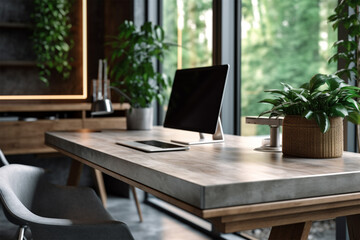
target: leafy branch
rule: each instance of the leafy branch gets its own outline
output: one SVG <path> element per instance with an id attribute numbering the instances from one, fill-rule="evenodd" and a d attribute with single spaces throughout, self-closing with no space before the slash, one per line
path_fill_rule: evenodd
<path id="1" fill-rule="evenodd" d="M 348 34 L 347 39 L 343 40 L 336 41 L 333 45 L 333 47 L 338 49 L 337 53 L 336 53 L 329 59 L 329 63 L 332 62 L 336 62 L 343 58 L 345 64 L 344 68 L 338 70 L 335 74 L 341 77 L 345 77 L 350 80 L 352 79 L 357 80 L 360 74 L 359 48 L 360 22 L 360 16 L 359 9 L 360 5 L 358 0 L 342 0 L 335 9 L 335 13 L 328 17 L 328 21 L 332 23 L 333 29 L 335 30 L 339 29 L 340 24 L 347 30 Z M 350 7 L 353 11 L 349 11 Z"/>
<path id="2" fill-rule="evenodd" d="M 69 54 L 70 50 L 73 46 L 73 41 L 70 37 L 70 30 L 72 26 L 70 20 L 71 0 L 34 0 L 34 11 L 31 16 L 34 21 L 34 31 L 32 36 L 33 44 L 33 48 L 37 57 L 37 65 L 39 69 L 39 79 L 48 85 L 50 76 L 51 76 L 53 70 L 59 73 L 65 79 L 69 78 L 70 72 L 72 68 L 70 64 L 71 60 Z"/>

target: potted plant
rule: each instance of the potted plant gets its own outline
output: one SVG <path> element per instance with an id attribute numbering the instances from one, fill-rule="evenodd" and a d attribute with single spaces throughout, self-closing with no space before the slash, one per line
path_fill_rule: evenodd
<path id="1" fill-rule="evenodd" d="M 283 90 L 266 90 L 277 97 L 262 100 L 261 103 L 268 103 L 272 105 L 272 110 L 262 112 L 259 116 L 267 114 L 271 117 L 285 116 L 283 123 L 283 137 L 282 150 L 285 155 L 289 155 L 301 157 L 323 158 L 340 157 L 343 151 L 343 118 L 347 118 L 350 121 L 356 124 L 360 124 L 360 117 L 359 104 L 355 99 L 360 97 L 360 88 L 346 84 L 342 79 L 335 75 L 316 74 L 309 82 L 304 84 L 299 88 L 294 88 L 288 84 L 282 82 Z"/>
<path id="2" fill-rule="evenodd" d="M 120 89 L 124 93 L 120 101 L 128 100 L 131 106 L 127 113 L 127 125 L 128 129 L 151 129 L 153 118 L 152 120 L 153 113 L 152 103 L 155 98 L 161 105 L 165 98 L 165 91 L 171 84 L 171 79 L 164 74 L 157 72 L 154 68 L 154 59 L 163 61 L 165 51 L 169 48 L 170 44 L 164 42 L 164 31 L 160 26 L 156 25 L 153 26 L 151 22 L 144 23 L 138 31 L 132 21 L 125 21 L 119 28 L 119 33 L 108 43 L 112 48 L 112 52 L 110 62 L 110 75 L 113 81 L 111 85 Z"/>

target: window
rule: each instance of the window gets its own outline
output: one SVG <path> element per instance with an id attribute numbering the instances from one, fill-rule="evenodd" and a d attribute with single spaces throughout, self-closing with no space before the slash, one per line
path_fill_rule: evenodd
<path id="1" fill-rule="evenodd" d="M 242 123 L 241 135 L 260 135 L 269 134 L 269 128 L 264 126 L 244 124 L 246 116 L 256 116 L 263 111 L 269 109 L 270 105 L 261 104 L 257 102 L 266 97 L 264 90 L 272 88 L 281 88 L 280 82 L 285 82 L 297 87 L 302 83 L 309 80 L 315 73 L 336 73 L 336 64 L 328 65 L 327 60 L 335 50 L 330 47 L 337 39 L 337 34 L 327 22 L 327 17 L 331 15 L 337 4 L 337 0 L 295 0 L 291 1 L 275 0 L 242 0 L 241 39 L 242 50 L 241 63 L 241 91 Z"/>
<path id="2" fill-rule="evenodd" d="M 163 25 L 167 41 L 177 44 L 179 47 L 172 47 L 166 56 L 163 65 L 163 69 L 164 73 L 173 78 L 176 69 L 206 66 L 212 65 L 212 0 L 167 0 L 163 2 Z"/>

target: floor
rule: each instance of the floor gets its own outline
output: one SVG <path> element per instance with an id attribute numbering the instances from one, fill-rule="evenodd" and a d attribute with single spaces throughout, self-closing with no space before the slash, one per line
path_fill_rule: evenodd
<path id="1" fill-rule="evenodd" d="M 204 240 L 219 239 L 203 233 L 197 229 L 173 217 L 161 210 L 148 204 L 141 204 L 144 221 L 140 224 L 134 202 L 132 199 L 109 196 L 107 206 L 108 211 L 117 219 L 126 223 L 129 227 L 133 235 L 136 240 Z M 0 212 L 0 240 L 5 240 L 16 239 L 15 235 L 17 227 L 7 222 L 1 210 Z M 191 215 L 183 212 L 169 205 L 154 198 L 149 199 L 157 205 L 178 213 L 191 221 L 196 222 L 203 228 L 211 228 L 210 224 Z M 328 229 L 319 235 L 319 231 L 314 233 L 316 229 L 313 225 L 313 234 L 309 236 L 308 240 L 335 240 L 334 229 Z M 245 238 L 232 234 L 222 234 L 220 239 L 234 240 L 255 239 L 257 238 Z M 138 190 L 138 196 L 141 200 L 145 197 L 142 191 Z M 247 234 L 259 235 L 259 230 L 254 231 L 248 231 Z M 267 239 L 267 234 L 265 229 L 265 237 L 260 237 L 260 239 Z"/>
<path id="2" fill-rule="evenodd" d="M 144 221 L 140 224 L 133 199 L 109 196 L 108 203 L 108 210 L 115 218 L 126 223 L 129 227 L 133 235 L 136 240 L 210 240 L 218 238 L 205 234 L 197 228 L 193 227 L 150 205 L 142 203 L 141 205 Z M 68 174 L 68 169 L 70 169 L 71 160 L 64 156 L 32 155 L 15 155 L 7 157 L 10 163 L 16 163 L 33 165 L 47 169 L 47 176 L 49 181 L 55 184 L 65 185 Z M 313 223 L 308 240 L 335 240 L 335 226 L 334 221 L 326 221 L 324 222 L 317 222 Z M 191 215 L 177 209 L 166 203 L 159 201 L 155 198 L 150 198 L 151 201 L 155 201 L 157 206 L 161 205 L 163 207 L 182 216 L 192 222 L 196 222 L 202 229 L 212 229 L 210 224 Z M 17 228 L 6 220 L 1 209 L 0 209 L 0 240 L 5 240 L 16 239 L 15 235 Z M 250 231 L 243 232 L 249 237 L 247 239 L 259 239 L 260 240 L 267 239 L 269 233 L 269 229 L 257 229 Z M 93 186 L 91 174 L 91 169 L 84 166 L 82 177 L 80 181 L 80 185 L 85 186 Z M 105 174 L 104 176 L 108 191 L 120 195 L 125 192 L 115 191 L 109 187 L 118 185 L 108 179 Z M 238 236 L 233 234 L 222 234 L 220 238 L 228 240 L 241 240 L 246 239 Z M 144 192 L 137 190 L 139 199 L 141 203 L 144 198 Z M 257 236 L 255 238 L 248 236 Z M 117 186 L 116 189 L 121 188 Z"/>
<path id="3" fill-rule="evenodd" d="M 107 206 L 108 211 L 117 219 L 126 223 L 136 240 L 144 240 L 142 239 L 151 240 L 205 240 L 216 239 L 205 234 L 172 217 L 160 210 L 147 204 L 141 204 L 144 222 L 140 223 L 134 201 L 131 199 L 109 196 Z M 8 222 L 4 216 L 3 212 L 0 209 L 0 240 L 5 240 L 16 239 L 15 236 L 17 228 L 16 226 Z M 223 239 L 236 240 L 243 240 L 244 238 L 239 237 L 231 234 L 231 235 Z M 143 198 L 143 192 L 138 192 L 138 197 Z M 31 233 L 27 233 L 28 238 Z"/>

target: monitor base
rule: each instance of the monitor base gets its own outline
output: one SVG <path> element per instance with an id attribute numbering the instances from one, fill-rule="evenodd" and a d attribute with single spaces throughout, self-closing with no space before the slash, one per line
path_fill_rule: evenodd
<path id="1" fill-rule="evenodd" d="M 171 140 L 171 142 L 178 143 L 186 145 L 209 144 L 207 143 L 219 143 L 224 142 L 224 136 L 221 121 L 219 116 L 218 118 L 216 132 L 213 134 L 212 139 L 206 139 L 203 133 L 199 133 L 200 137 L 199 140 L 192 141 L 176 140 Z"/>
<path id="2" fill-rule="evenodd" d="M 267 145 L 266 145 L 253 149 L 257 151 L 268 152 L 277 152 L 281 153 L 282 151 L 282 147 L 280 146 L 276 147 L 275 145 L 275 147 Z"/>

